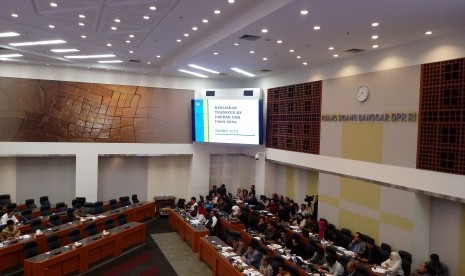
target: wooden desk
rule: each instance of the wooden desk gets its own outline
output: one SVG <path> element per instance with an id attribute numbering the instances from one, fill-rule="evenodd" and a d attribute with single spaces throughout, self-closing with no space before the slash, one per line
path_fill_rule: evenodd
<path id="1" fill-rule="evenodd" d="M 212 276 L 224 276 L 226 275 L 231 276 L 235 275 L 239 276 L 244 274 L 231 265 L 231 264 L 220 252 L 215 249 L 211 243 L 213 240 L 217 244 L 224 246 L 228 246 L 216 236 L 212 236 L 207 238 L 205 237 L 200 238 L 199 247 L 199 259 L 207 263 L 210 267 L 212 271 Z"/>
<path id="2" fill-rule="evenodd" d="M 91 265 L 107 257 L 118 257 L 122 251 L 134 245 L 145 244 L 145 234 L 146 230 L 144 224 L 136 222 L 129 223 L 109 230 L 111 234 L 102 238 L 100 233 L 96 235 L 81 240 L 82 246 L 78 248 L 74 248 L 70 246 L 65 246 L 33 257 L 28 259 L 24 260 L 24 275 L 66 275 L 75 272 L 83 273 L 88 270 Z"/>
<path id="3" fill-rule="evenodd" d="M 175 204 L 176 197 L 172 196 L 155 196 L 154 199 L 156 207 L 156 211 L 158 215 L 169 215 L 169 213 L 167 212 L 162 212 L 161 210 L 166 207 L 175 208 L 176 205 Z"/>
<path id="4" fill-rule="evenodd" d="M 199 225 L 195 227 L 192 226 L 187 222 L 184 219 L 179 213 L 173 210 L 169 210 L 169 224 L 172 229 L 178 232 L 182 240 L 187 242 L 191 246 L 193 253 L 197 253 L 199 249 L 199 238 L 210 234 L 210 230 L 203 225 Z"/>
<path id="5" fill-rule="evenodd" d="M 39 252 L 44 252 L 48 251 L 47 244 L 47 238 L 51 235 L 59 235 L 61 244 L 69 244 L 69 239 L 68 235 L 71 230 L 79 228 L 80 230 L 81 237 L 88 237 L 85 228 L 90 223 L 95 223 L 99 232 L 103 231 L 105 219 L 106 220 L 110 218 L 117 219 L 117 215 L 124 213 L 126 215 L 128 222 L 133 221 L 143 222 L 143 221 L 154 216 L 154 202 L 142 202 L 142 203 L 116 209 L 100 214 L 101 217 L 89 222 L 74 221 L 70 223 L 66 223 L 56 227 L 51 228 L 47 224 L 49 218 L 43 218 L 43 223 L 45 229 L 51 229 L 49 230 L 43 230 L 44 235 L 36 237 L 34 233 L 31 233 L 31 238 L 26 240 L 21 240 L 16 243 L 0 248 L 0 274 L 5 270 L 18 266 L 23 264 L 23 244 L 35 239 L 38 244 Z M 30 225 L 24 225 L 20 227 L 22 234 L 30 233 L 31 229 Z"/>
<path id="6" fill-rule="evenodd" d="M 245 225 L 237 219 L 238 220 L 232 221 L 222 217 L 220 218 L 219 219 L 219 224 L 218 222 L 219 230 L 215 233 L 220 233 L 223 238 L 225 235 L 226 229 L 238 231 L 245 230 Z"/>

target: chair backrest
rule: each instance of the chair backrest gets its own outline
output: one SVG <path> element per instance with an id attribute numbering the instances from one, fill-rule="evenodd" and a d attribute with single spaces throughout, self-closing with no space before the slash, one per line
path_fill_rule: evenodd
<path id="1" fill-rule="evenodd" d="M 76 199 L 73 199 L 71 205 L 72 203 L 72 207 L 77 208 L 79 204 L 80 205 L 81 205 L 80 200 Z"/>
<path id="2" fill-rule="evenodd" d="M 50 205 L 41 205 L 40 210 L 40 211 L 41 216 L 48 216 L 52 214 L 52 212 L 50 208 Z"/>
<path id="3" fill-rule="evenodd" d="M 402 260 L 402 268 L 404 272 L 405 275 L 410 275 L 411 269 L 412 260 L 412 256 L 411 253 L 407 252 L 408 251 L 399 250 L 399 252 L 398 252 Z"/>
<path id="4" fill-rule="evenodd" d="M 80 229 L 74 229 L 70 231 L 68 235 L 70 242 L 75 242 L 82 239 L 80 233 Z"/>
<path id="5" fill-rule="evenodd" d="M 11 200 L 11 198 L 9 194 L 2 194 L 4 195 L 0 195 L 0 205 L 2 206 L 6 206 L 12 203 Z"/>
<path id="6" fill-rule="evenodd" d="M 105 220 L 104 226 L 105 230 L 108 230 L 114 228 L 114 220 L 110 218 L 110 219 Z"/>
<path id="7" fill-rule="evenodd" d="M 61 245 L 60 239 L 58 235 L 52 235 L 47 238 L 47 246 L 49 250 L 52 250 L 60 247 Z"/>
<path id="8" fill-rule="evenodd" d="M 35 218 L 37 219 L 33 219 L 30 221 L 31 227 L 32 232 L 34 232 L 39 229 L 43 230 L 42 229 L 42 220 L 39 218 Z"/>
<path id="9" fill-rule="evenodd" d="M 111 210 L 115 209 L 119 207 L 118 203 L 116 199 L 110 199 L 109 202 L 110 208 Z"/>
<path id="10" fill-rule="evenodd" d="M 135 204 L 140 202 L 138 198 L 137 194 L 133 194 L 131 198 L 134 205 Z"/>
<path id="11" fill-rule="evenodd" d="M 49 217 L 49 223 L 55 226 L 61 225 L 62 224 L 61 217 L 59 214 L 54 214 Z"/>
<path id="12" fill-rule="evenodd" d="M 55 206 L 57 211 L 58 212 L 62 212 L 66 211 L 67 208 L 65 203 L 63 202 L 58 202 L 58 204 L 57 202 Z"/>
<path id="13" fill-rule="evenodd" d="M 127 206 L 131 205 L 131 203 L 129 199 L 129 196 L 122 196 L 124 197 L 120 197 L 120 205 L 123 206 Z"/>
<path id="14" fill-rule="evenodd" d="M 40 199 L 40 203 L 43 207 L 43 205 L 48 205 L 50 206 L 51 204 L 49 200 L 48 196 L 41 196 Z"/>
<path id="15" fill-rule="evenodd" d="M 126 214 L 119 214 L 118 217 L 118 224 L 121 225 L 126 224 L 127 222 Z"/>
<path id="16" fill-rule="evenodd" d="M 96 225 L 95 223 L 91 223 L 86 226 L 86 232 L 88 236 L 92 236 L 97 234 L 98 232 L 97 227 L 96 229 Z"/>
<path id="17" fill-rule="evenodd" d="M 26 199 L 25 201 L 25 205 L 27 209 L 33 209 L 37 208 L 37 204 L 36 206 L 35 201 L 34 199 Z"/>
<path id="18" fill-rule="evenodd" d="M 104 208 L 103 203 L 102 201 L 98 201 L 94 203 L 94 214 L 100 214 L 104 212 L 105 211 Z"/>
<path id="19" fill-rule="evenodd" d="M 410 261 L 412 261 L 412 254 L 406 251 L 400 250 L 398 251 L 400 252 L 398 252 L 400 256 L 402 259 L 406 259 Z"/>
<path id="20" fill-rule="evenodd" d="M 386 251 L 390 253 L 392 252 L 392 248 L 391 245 L 390 245 L 386 243 L 381 243 L 381 248 Z"/>
<path id="21" fill-rule="evenodd" d="M 76 200 L 81 203 L 81 205 L 85 204 L 86 200 L 86 197 L 76 197 Z"/>
<path id="22" fill-rule="evenodd" d="M 33 219 L 32 212 L 32 210 L 30 209 L 25 209 L 21 211 L 21 215 L 24 219 L 29 220 Z"/>
<path id="23" fill-rule="evenodd" d="M 39 254 L 39 250 L 38 245 L 36 241 L 32 241 L 25 243 L 23 247 L 24 258 L 26 259 L 37 255 Z"/>
<path id="24" fill-rule="evenodd" d="M 352 234 L 351 235 L 351 230 L 346 228 L 341 228 L 341 232 L 344 236 L 345 235 L 351 236 Z"/>
<path id="25" fill-rule="evenodd" d="M 94 214 L 95 210 L 94 211 L 95 205 L 95 204 L 90 202 L 86 202 L 84 205 L 84 211 L 88 214 Z"/>
<path id="26" fill-rule="evenodd" d="M 73 214 L 76 209 L 74 208 L 67 208 L 66 213 L 67 213 L 68 221 L 68 222 L 72 222 L 74 219 L 74 214 Z"/>

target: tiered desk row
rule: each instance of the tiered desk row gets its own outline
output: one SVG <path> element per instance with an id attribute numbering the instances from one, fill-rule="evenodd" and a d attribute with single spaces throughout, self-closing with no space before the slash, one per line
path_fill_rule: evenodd
<path id="1" fill-rule="evenodd" d="M 97 259 L 107 256 L 118 256 L 122 250 L 132 245 L 133 240 L 138 244 L 145 244 L 145 225 L 135 223 L 127 224 L 130 226 L 127 230 L 125 225 L 114 228 L 109 236 L 92 242 L 84 240 L 83 245 L 87 249 L 71 250 L 64 247 L 54 252 L 61 252 L 56 257 L 44 259 L 46 255 L 42 254 L 24 261 L 23 245 L 34 240 L 38 243 L 39 252 L 43 253 L 48 251 L 47 244 L 47 238 L 52 235 L 58 235 L 62 245 L 70 244 L 68 235 L 71 230 L 79 228 L 81 237 L 88 237 L 85 230 L 88 223 L 95 223 L 98 231 L 101 232 L 104 230 L 104 222 L 108 219 L 116 219 L 119 214 L 125 214 L 128 222 L 142 222 L 153 217 L 155 208 L 154 202 L 143 202 L 115 209 L 96 215 L 95 219 L 86 222 L 76 221 L 72 221 L 53 227 L 48 224 L 48 217 L 42 218 L 42 223 L 44 230 L 42 230 L 43 235 L 37 236 L 36 233 L 31 233 L 31 226 L 27 224 L 21 226 L 20 228 L 23 238 L 16 242 L 8 244 L 4 243 L 0 243 L 0 273 L 4 271 L 27 263 L 27 272 L 25 266 L 25 272 L 29 275 L 36 275 L 36 271 L 41 271 L 47 267 L 50 261 L 56 262 L 57 260 L 63 263 L 62 273 L 54 274 L 55 275 L 67 274 L 68 269 L 69 260 L 78 263 L 80 272 Z M 67 221 L 67 215 L 62 215 L 62 221 Z M 87 252 L 87 257 L 83 259 L 82 252 Z M 97 251 L 93 250 L 98 247 Z"/>

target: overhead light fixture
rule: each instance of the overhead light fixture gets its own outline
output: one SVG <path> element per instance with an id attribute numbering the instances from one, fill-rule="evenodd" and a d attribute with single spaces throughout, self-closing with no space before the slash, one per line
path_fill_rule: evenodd
<path id="1" fill-rule="evenodd" d="M 289 52 L 292 53 L 296 50 L 293 49 L 290 49 Z"/>
<path id="2" fill-rule="evenodd" d="M 320 26 L 316 25 L 312 28 L 315 30 L 319 30 L 322 28 Z"/>
<path id="3" fill-rule="evenodd" d="M 147 20 L 151 17 L 145 15 L 144 17 L 143 15 L 143 19 Z"/>
<path id="4" fill-rule="evenodd" d="M 308 14 L 308 10 L 301 10 L 300 13 L 302 15 L 307 15 Z"/>
<path id="5" fill-rule="evenodd" d="M 4 33 L 0 33 L 0 37 L 11 37 L 20 36 L 20 34 L 15 32 L 2 32 Z"/>
<path id="6" fill-rule="evenodd" d="M 201 70 L 215 74 L 219 74 L 220 72 L 210 69 L 197 65 L 193 64 L 189 64 L 188 66 L 193 68 Z"/>
<path id="7" fill-rule="evenodd" d="M 82 40 L 83 39 L 86 39 L 86 35 L 81 35 Z"/>
<path id="8" fill-rule="evenodd" d="M 175 40 L 179 43 L 183 41 L 180 39 Z"/>
<path id="9" fill-rule="evenodd" d="M 375 49 L 379 47 L 379 45 L 373 45 L 372 48 L 376 48 Z"/>
<path id="10" fill-rule="evenodd" d="M 334 48 L 335 47 L 331 46 L 328 48 L 330 51 L 334 50 Z"/>
<path id="11" fill-rule="evenodd" d="M 115 17 L 114 22 L 119 23 L 121 22 L 120 19 L 116 18 Z"/>
<path id="12" fill-rule="evenodd" d="M 117 27 L 113 26 L 110 28 L 114 31 L 117 30 Z"/>
<path id="13" fill-rule="evenodd" d="M 178 71 L 189 74 L 200 77 L 204 78 L 208 78 L 208 76 L 194 72 L 182 69 L 179 69 Z"/>
<path id="14" fill-rule="evenodd" d="M 17 18 L 19 15 L 15 13 L 12 13 L 11 16 L 15 18 Z"/>
<path id="15" fill-rule="evenodd" d="M 277 42 L 276 40 L 277 44 L 282 44 L 284 42 L 281 40 L 277 40 Z"/>
<path id="16" fill-rule="evenodd" d="M 50 28 L 52 29 L 56 27 L 53 25 L 49 25 L 49 29 Z"/>
<path id="17" fill-rule="evenodd" d="M 50 5 L 52 7 L 57 7 L 58 6 L 55 2 L 51 2 Z"/>
<path id="18" fill-rule="evenodd" d="M 85 59 L 102 58 L 108 58 L 115 57 L 115 55 L 113 54 L 103 54 L 99 55 L 81 55 L 69 56 L 65 56 L 65 58 L 74 59 Z"/>
<path id="19" fill-rule="evenodd" d="M 110 43 L 105 44 L 108 46 L 106 47 L 112 47 L 112 44 Z"/>
<path id="20" fill-rule="evenodd" d="M 132 34 L 129 35 L 130 38 L 134 38 L 135 36 Z"/>
<path id="21" fill-rule="evenodd" d="M 185 37 L 189 37 L 189 34 L 187 33 L 184 34 Z"/>
<path id="22" fill-rule="evenodd" d="M 87 17 L 83 14 L 79 14 L 79 18 L 85 19 L 83 18 Z"/>
<path id="23" fill-rule="evenodd" d="M 218 52 L 214 52 L 213 55 L 218 55 L 219 53 Z"/>
<path id="24" fill-rule="evenodd" d="M 372 35 L 371 39 L 372 38 L 374 40 L 378 39 L 378 35 Z"/>
<path id="25" fill-rule="evenodd" d="M 235 3 L 235 0 L 228 0 L 228 3 L 232 4 Z"/>
<path id="26" fill-rule="evenodd" d="M 102 61 L 98 61 L 98 63 L 121 63 L 125 61 L 120 60 L 100 60 Z"/>
<path id="27" fill-rule="evenodd" d="M 268 29 L 262 29 L 261 32 L 263 33 L 267 33 L 268 31 Z"/>
<path id="28" fill-rule="evenodd" d="M 193 31 L 197 31 L 198 29 L 198 27 L 194 26 L 192 28 Z"/>
<path id="29" fill-rule="evenodd" d="M 82 22 L 79 22 L 78 25 L 80 26 L 84 26 L 86 25 Z"/>
<path id="30" fill-rule="evenodd" d="M 154 6 L 150 6 L 149 9 L 152 10 L 156 10 L 156 7 Z"/>
<path id="31" fill-rule="evenodd" d="M 340 56 L 338 54 L 334 54 L 334 55 L 332 56 L 336 58 Z"/>
<path id="32" fill-rule="evenodd" d="M 306 62 L 301 63 L 305 66 L 307 66 L 309 64 Z"/>
<path id="33" fill-rule="evenodd" d="M 432 33 L 432 31 L 429 31 L 425 32 L 425 35 L 431 35 Z"/>
<path id="34" fill-rule="evenodd" d="M 255 75 L 249 72 L 243 70 L 239 68 L 234 67 L 230 69 L 236 72 L 250 77 L 254 77 Z"/>
<path id="35" fill-rule="evenodd" d="M 204 23 L 208 23 L 209 22 L 208 19 L 203 19 L 202 22 Z"/>
<path id="36" fill-rule="evenodd" d="M 267 61 L 268 60 L 267 57 L 263 57 L 262 59 L 263 61 Z"/>
<path id="37" fill-rule="evenodd" d="M 254 54 L 255 52 L 256 51 L 252 50 L 248 52 L 251 54 Z"/>
<path id="38" fill-rule="evenodd" d="M 149 65 L 151 65 L 151 62 L 149 61 L 146 63 Z"/>
<path id="39" fill-rule="evenodd" d="M 129 53 L 132 54 L 135 52 L 132 50 L 130 50 Z"/>
<path id="40" fill-rule="evenodd" d="M 370 25 L 373 27 L 375 27 L 379 26 L 379 23 L 378 22 L 374 22 Z"/>
<path id="41" fill-rule="evenodd" d="M 214 10 L 214 13 L 218 15 L 219 14 L 222 12 L 219 10 Z"/>
<path id="42" fill-rule="evenodd" d="M 75 49 L 51 49 L 50 51 L 57 53 L 61 53 L 74 52 L 78 52 L 81 50 Z"/>
<path id="43" fill-rule="evenodd" d="M 132 42 L 129 40 L 124 41 L 127 43 L 128 43 Z"/>
<path id="44" fill-rule="evenodd" d="M 301 56 L 299 55 L 295 58 L 300 59 L 301 59 Z"/>
<path id="45" fill-rule="evenodd" d="M 0 58 L 8 58 L 21 57 L 24 55 L 20 54 L 2 54 L 4 55 L 0 55 Z"/>
<path id="46" fill-rule="evenodd" d="M 234 46 L 239 46 L 241 44 L 237 42 L 236 43 L 235 41 Z"/>
<path id="47" fill-rule="evenodd" d="M 156 55 L 156 58 L 161 58 L 161 56 L 160 55 Z"/>
<path id="48" fill-rule="evenodd" d="M 13 43 L 9 43 L 10 46 L 31 46 L 42 45 L 59 44 L 66 43 L 66 41 L 62 40 L 44 40 L 46 41 L 41 41 L 23 42 Z"/>

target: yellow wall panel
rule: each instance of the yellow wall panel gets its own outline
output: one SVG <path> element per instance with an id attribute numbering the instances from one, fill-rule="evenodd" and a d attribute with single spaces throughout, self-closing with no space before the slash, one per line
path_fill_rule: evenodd
<path id="1" fill-rule="evenodd" d="M 410 219 L 399 216 L 385 212 L 381 212 L 380 215 L 381 222 L 406 230 L 411 231 L 413 230 L 413 223 L 412 219 Z"/>
<path id="2" fill-rule="evenodd" d="M 374 239 L 375 241 L 379 240 L 379 221 L 372 218 L 355 213 L 342 209 L 341 209 L 339 214 L 339 218 L 340 228 L 346 228 L 350 229 L 353 233 L 358 232 L 368 235 Z"/>
<path id="3" fill-rule="evenodd" d="M 293 199 L 295 198 L 295 194 L 296 176 L 296 169 L 292 167 L 288 166 L 286 168 L 285 192 L 285 196 L 289 197 L 289 198 Z"/>
<path id="4" fill-rule="evenodd" d="M 306 194 L 309 195 L 314 195 L 318 193 L 318 186 L 319 178 L 319 174 L 318 172 L 314 172 L 310 171 L 308 172 L 307 173 Z"/>
<path id="5" fill-rule="evenodd" d="M 367 182 L 352 179 L 341 177 L 340 182 L 340 199 L 342 199 L 358 205 L 360 205 L 371 208 L 376 210 L 380 210 L 381 194 L 381 187 Z"/>
<path id="6" fill-rule="evenodd" d="M 382 159 L 383 131 L 383 123 L 343 123 L 342 130 L 342 158 L 352 159 L 371 162 L 381 163 Z"/>
<path id="7" fill-rule="evenodd" d="M 322 194 L 319 194 L 319 202 L 321 202 L 329 205 L 332 206 L 339 208 L 339 202 L 338 198 L 337 198 Z"/>

